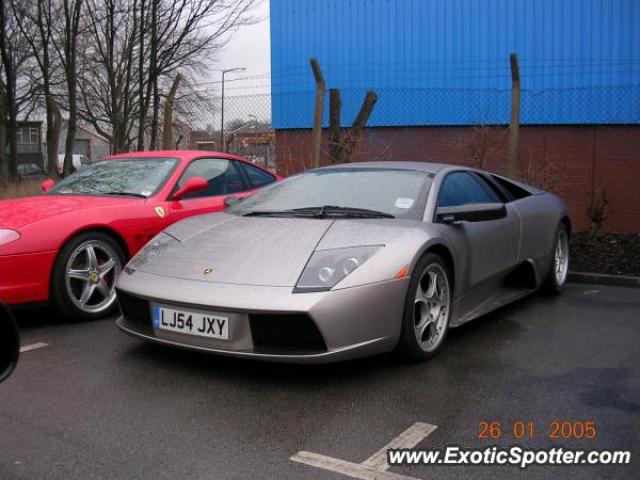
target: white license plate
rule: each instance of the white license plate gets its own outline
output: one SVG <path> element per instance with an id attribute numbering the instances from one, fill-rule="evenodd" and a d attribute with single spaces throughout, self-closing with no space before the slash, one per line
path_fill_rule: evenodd
<path id="1" fill-rule="evenodd" d="M 155 329 L 175 332 L 211 338 L 228 340 L 229 336 L 229 318 L 224 316 L 208 314 L 206 313 L 180 310 L 154 305 L 153 308 L 153 320 Z"/>

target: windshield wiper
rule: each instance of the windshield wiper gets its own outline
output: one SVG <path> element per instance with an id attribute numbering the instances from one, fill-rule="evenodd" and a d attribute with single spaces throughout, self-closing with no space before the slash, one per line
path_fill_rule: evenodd
<path id="1" fill-rule="evenodd" d="M 272 216 L 295 217 L 318 218 L 334 217 L 365 218 L 395 218 L 394 215 L 384 212 L 361 208 L 334 206 L 328 205 L 319 207 L 308 207 L 275 211 L 260 210 L 250 211 L 241 216 Z"/>
<path id="2" fill-rule="evenodd" d="M 358 218 L 395 218 L 394 215 L 384 212 L 375 210 L 353 207 L 346 207 L 340 206 L 326 205 L 319 207 L 306 207 L 304 208 L 292 209 L 291 212 L 302 213 L 306 213 L 316 217 L 339 216 Z"/>
<path id="3" fill-rule="evenodd" d="M 100 194 L 109 195 L 116 195 L 131 196 L 139 198 L 144 198 L 144 199 L 148 198 L 148 197 L 142 194 L 137 193 L 133 192 L 122 192 L 114 191 L 112 192 L 99 192 Z"/>
<path id="4" fill-rule="evenodd" d="M 300 212 L 293 210 L 267 211 L 269 210 L 258 210 L 254 211 L 250 211 L 241 215 L 246 217 L 251 216 L 270 216 L 293 217 L 305 217 L 312 218 L 316 216 L 305 212 Z"/>

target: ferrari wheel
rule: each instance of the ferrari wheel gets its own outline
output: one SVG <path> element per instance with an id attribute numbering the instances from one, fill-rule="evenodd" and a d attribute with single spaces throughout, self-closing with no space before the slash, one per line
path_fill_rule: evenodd
<path id="1" fill-rule="evenodd" d="M 449 325 L 452 298 L 450 276 L 447 266 L 440 256 L 429 252 L 418 263 L 412 275 L 405 303 L 405 307 L 397 350 L 402 356 L 412 360 L 425 360 L 438 353 L 444 342 Z"/>
<path id="2" fill-rule="evenodd" d="M 557 231 L 552 255 L 550 271 L 543 286 L 544 290 L 550 293 L 560 293 L 566 281 L 568 273 L 569 267 L 570 246 L 568 230 L 564 224 L 560 224 Z"/>
<path id="3" fill-rule="evenodd" d="M 125 262 L 125 258 L 121 248 L 113 238 L 101 232 L 89 232 L 76 236 L 66 244 L 60 252 L 56 261 L 52 277 L 52 296 L 58 307 L 65 316 L 81 320 L 91 320 L 107 316 L 113 313 L 117 307 L 116 302 L 115 282 Z"/>

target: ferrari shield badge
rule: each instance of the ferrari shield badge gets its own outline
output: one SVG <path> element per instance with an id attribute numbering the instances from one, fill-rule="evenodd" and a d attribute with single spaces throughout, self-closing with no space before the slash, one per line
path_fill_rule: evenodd
<path id="1" fill-rule="evenodd" d="M 155 207 L 155 211 L 157 215 L 161 218 L 162 218 L 165 216 L 165 212 L 163 208 L 164 207 L 157 206 L 159 207 Z"/>

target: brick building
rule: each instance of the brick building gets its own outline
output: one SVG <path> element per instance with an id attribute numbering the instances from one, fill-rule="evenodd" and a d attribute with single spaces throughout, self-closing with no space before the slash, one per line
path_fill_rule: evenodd
<path id="1" fill-rule="evenodd" d="M 366 0 L 271 0 L 272 122 L 276 132 L 276 156 L 279 170 L 286 175 L 309 167 L 309 137 L 314 101 L 314 83 L 308 60 L 315 55 L 321 64 L 327 89 L 340 88 L 342 104 L 341 126 L 348 128 L 358 111 L 366 90 L 375 90 L 379 99 L 352 160 L 433 160 L 478 166 L 501 173 L 506 170 L 507 128 L 510 118 L 511 93 L 510 52 L 518 54 L 522 86 L 518 176 L 558 193 L 568 202 L 577 229 L 589 228 L 588 205 L 605 192 L 608 202 L 605 230 L 620 232 L 640 232 L 640 29 L 640 1 L 575 0 L 571 2 L 512 0 Z M 324 110 L 324 127 L 328 126 L 328 93 Z M 330 151 L 325 131 L 323 153 Z"/>

